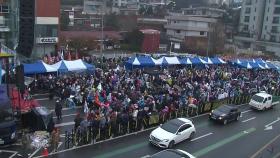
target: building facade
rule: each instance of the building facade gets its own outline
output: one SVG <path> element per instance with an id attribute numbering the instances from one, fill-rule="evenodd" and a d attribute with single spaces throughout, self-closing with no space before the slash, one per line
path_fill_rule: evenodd
<path id="1" fill-rule="evenodd" d="M 41 0 L 36 0 L 35 3 L 35 18 L 34 35 L 35 37 L 33 51 L 32 56 L 35 57 L 41 57 L 48 54 L 55 53 L 56 53 L 57 49 L 58 40 L 60 27 L 59 23 L 60 15 L 60 1 L 58 0 L 47 0 L 49 1 Z"/>
<path id="2" fill-rule="evenodd" d="M 239 34 L 234 39 L 237 46 L 242 49 L 248 49 L 252 51 L 257 51 L 272 52 L 280 54 L 278 52 L 280 48 L 280 8 L 280 0 L 264 0 L 260 1 L 252 0 L 244 0 L 242 4 L 242 8 L 240 17 L 239 30 L 238 28 Z"/>
<path id="3" fill-rule="evenodd" d="M 195 8 L 183 9 L 181 14 L 175 14 L 170 16 L 164 17 L 167 19 L 167 23 L 165 27 L 167 31 L 167 35 L 169 38 L 171 44 L 174 43 L 178 46 L 179 44 L 181 49 L 183 47 L 185 48 L 182 50 L 199 50 L 207 52 L 213 42 L 218 40 L 213 37 L 213 35 L 222 37 L 218 39 L 222 39 L 224 35 L 224 26 L 219 24 L 218 28 L 218 23 L 220 16 L 217 16 L 226 12 L 222 10 L 209 9 L 201 7 L 202 8 Z M 211 38 L 211 34 L 213 34 L 212 36 Z M 219 30 L 216 29 L 219 28 Z"/>
<path id="4" fill-rule="evenodd" d="M 16 45 L 17 47 L 18 39 L 18 32 L 19 26 L 18 24 L 19 8 L 18 4 L 19 5 L 17 0 L 0 0 L 0 43 L 1 43 L 7 46 L 11 49 L 15 49 Z"/>
<path id="5" fill-rule="evenodd" d="M 85 12 L 87 14 L 100 14 L 98 15 L 105 14 L 107 11 L 108 13 L 108 8 L 106 6 L 106 0 L 84 0 L 84 5 L 83 12 Z"/>

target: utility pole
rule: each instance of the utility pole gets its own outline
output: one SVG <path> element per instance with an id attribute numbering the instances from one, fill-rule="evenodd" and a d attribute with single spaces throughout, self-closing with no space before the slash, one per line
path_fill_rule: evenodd
<path id="1" fill-rule="evenodd" d="M 210 28 L 209 26 L 208 38 L 207 49 L 206 55 L 207 53 L 207 58 L 209 55 L 209 49 L 210 41 L 211 29 L 212 27 L 210 26 L 212 26 L 210 22 L 209 24 Z"/>
<path id="2" fill-rule="evenodd" d="M 107 3 L 104 2 L 103 6 L 102 4 L 101 17 L 101 36 L 100 51 L 100 55 L 101 53 L 103 57 L 103 38 L 104 34 L 103 36 L 104 27 L 103 24 L 104 26 L 104 13 L 103 15 L 104 9 L 104 5 Z"/>

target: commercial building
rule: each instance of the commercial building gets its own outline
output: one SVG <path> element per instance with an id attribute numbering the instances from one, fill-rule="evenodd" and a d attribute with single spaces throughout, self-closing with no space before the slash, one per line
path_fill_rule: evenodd
<path id="1" fill-rule="evenodd" d="M 242 6 L 239 27 L 239 34 L 235 38 L 235 43 L 239 48 L 244 49 L 249 49 L 250 51 L 254 51 L 273 52 L 280 56 L 279 50 L 280 48 L 280 8 L 280 0 L 244 0 Z"/>
<path id="2" fill-rule="evenodd" d="M 32 56 L 35 57 L 41 57 L 44 55 L 50 54 L 52 53 L 56 53 L 57 49 L 58 40 L 59 34 L 59 30 L 60 24 L 59 26 L 60 12 L 60 1 L 58 0 L 36 0 L 35 3 L 35 17 L 34 36 L 35 36 Z"/>

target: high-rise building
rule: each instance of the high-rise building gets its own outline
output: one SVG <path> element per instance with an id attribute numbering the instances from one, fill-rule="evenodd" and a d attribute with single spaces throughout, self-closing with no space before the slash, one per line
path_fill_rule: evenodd
<path id="1" fill-rule="evenodd" d="M 244 49 L 249 49 L 252 51 L 261 51 L 278 53 L 280 46 L 280 0 L 244 0 L 242 4 L 239 26 L 238 30 L 239 32 L 238 36 L 235 37 L 235 42 L 238 47 Z"/>
<path id="2" fill-rule="evenodd" d="M 56 53 L 59 36 L 59 30 L 60 24 L 59 26 L 60 8 L 60 0 L 35 0 L 35 16 L 34 35 L 35 37 L 33 51 L 32 56 L 35 57 L 41 57 L 44 55 L 50 54 L 52 53 Z"/>

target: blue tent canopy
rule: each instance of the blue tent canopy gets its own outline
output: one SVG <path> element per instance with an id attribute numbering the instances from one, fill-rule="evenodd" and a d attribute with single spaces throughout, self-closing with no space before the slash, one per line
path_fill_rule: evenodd
<path id="1" fill-rule="evenodd" d="M 140 64 L 142 67 L 155 66 L 155 64 L 152 59 L 152 57 L 148 56 L 141 56 L 137 57 L 137 58 L 140 63 Z"/>
<path id="2" fill-rule="evenodd" d="M 193 65 L 194 63 L 194 65 L 197 64 L 207 64 L 207 62 L 202 59 L 198 57 L 193 57 L 195 58 L 190 58 L 190 59 Z"/>
<path id="3" fill-rule="evenodd" d="M 213 57 L 215 58 L 210 58 L 213 64 L 226 64 L 226 62 L 220 58 L 218 57 Z"/>
<path id="4" fill-rule="evenodd" d="M 36 74 L 45 73 L 47 72 L 47 70 L 42 63 L 43 62 L 35 62 L 37 63 L 27 64 L 23 64 L 24 68 L 24 74 L 28 75 L 32 74 Z"/>
<path id="5" fill-rule="evenodd" d="M 179 58 L 179 60 L 182 66 L 183 65 L 188 65 L 192 64 L 191 60 L 189 59 L 191 58 L 185 57 L 181 58 Z"/>
<path id="6" fill-rule="evenodd" d="M 95 71 L 95 66 L 87 63 L 85 62 L 82 63 L 87 67 L 87 70 L 91 71 Z"/>

